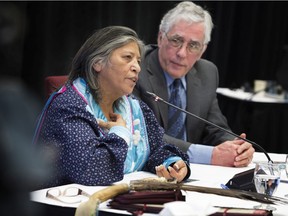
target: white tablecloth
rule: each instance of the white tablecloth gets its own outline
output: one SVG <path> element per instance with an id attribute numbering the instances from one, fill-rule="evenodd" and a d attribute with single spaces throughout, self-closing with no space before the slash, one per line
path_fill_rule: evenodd
<path id="1" fill-rule="evenodd" d="M 250 169 L 254 168 L 255 164 L 253 162 L 258 161 L 267 161 L 266 156 L 262 153 L 256 152 L 254 156 L 253 161 L 249 166 L 244 168 L 237 168 L 216 166 L 196 164 L 190 164 L 191 170 L 190 184 L 194 185 L 212 187 L 220 188 L 220 184 L 226 184 L 228 180 L 232 178 L 236 174 L 244 171 Z M 199 201 L 208 202 L 213 206 L 234 207 L 238 207 L 253 208 L 253 206 L 258 204 L 260 204 L 256 202 L 243 200 L 215 195 L 193 192 L 186 192 L 186 202 L 195 200 Z M 32 201 L 65 207 L 73 208 L 77 208 L 78 204 L 65 204 L 45 197 L 47 189 L 43 189 L 41 190 L 31 192 L 31 199 Z M 156 177 L 153 174 L 145 172 L 138 172 L 126 175 L 123 181 L 128 183 L 132 180 L 140 179 L 148 177 Z M 65 185 L 56 188 L 63 189 L 70 186 L 75 186 L 80 188 L 90 194 L 92 194 L 101 189 L 106 187 L 92 186 L 86 186 L 75 184 Z M 288 194 L 288 183 L 281 182 L 274 196 L 284 197 L 285 194 Z M 288 206 L 280 205 L 276 205 L 277 210 L 273 212 L 273 216 L 288 216 Z M 112 210 L 107 207 L 105 202 L 100 205 L 100 210 L 105 211 L 116 212 L 120 214 L 128 215 L 130 214 L 124 211 Z M 269 155 L 274 162 L 279 161 L 285 161 L 286 155 L 282 154 L 270 154 Z M 283 171 L 283 175 L 281 176 L 282 180 L 288 180 L 286 175 Z M 83 202 L 87 200 L 86 196 L 81 198 Z M 143 214 L 147 216 L 154 214 Z"/>

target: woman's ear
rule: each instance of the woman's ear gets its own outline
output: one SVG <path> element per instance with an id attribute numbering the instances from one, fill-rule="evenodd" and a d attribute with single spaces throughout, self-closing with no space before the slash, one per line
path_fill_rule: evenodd
<path id="1" fill-rule="evenodd" d="M 100 62 L 95 63 L 93 64 L 93 68 L 96 72 L 100 72 L 102 69 L 102 63 Z"/>

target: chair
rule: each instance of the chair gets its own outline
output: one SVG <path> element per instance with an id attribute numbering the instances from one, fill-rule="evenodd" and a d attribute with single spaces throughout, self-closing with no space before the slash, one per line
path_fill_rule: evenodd
<path id="1" fill-rule="evenodd" d="M 52 93 L 56 91 L 64 85 L 68 79 L 68 75 L 60 75 L 56 76 L 48 76 L 46 77 L 44 82 L 45 88 L 45 96 L 48 98 Z"/>

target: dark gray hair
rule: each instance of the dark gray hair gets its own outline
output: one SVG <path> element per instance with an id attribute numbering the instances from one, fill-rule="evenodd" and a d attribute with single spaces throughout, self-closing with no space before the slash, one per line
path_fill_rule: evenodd
<path id="1" fill-rule="evenodd" d="M 174 24 L 175 24 L 180 20 L 182 20 L 193 23 L 203 22 L 205 27 L 205 33 L 204 44 L 208 44 L 210 41 L 211 37 L 211 33 L 213 26 L 213 24 L 211 16 L 208 11 L 204 10 L 202 7 L 197 5 L 192 2 L 188 1 L 183 1 L 178 4 L 178 5 L 167 12 L 162 19 L 159 27 L 159 31 L 162 32 L 168 32 Z"/>
<path id="2" fill-rule="evenodd" d="M 110 26 L 97 30 L 89 37 L 79 50 L 72 61 L 72 65 L 71 70 L 69 76 L 69 82 L 73 82 L 76 78 L 81 77 L 85 79 L 89 87 L 91 93 L 94 99 L 98 102 L 101 100 L 101 95 L 99 89 L 98 73 L 95 72 L 93 65 L 100 62 L 106 66 L 109 62 L 110 57 L 113 51 L 131 42 L 136 42 L 138 45 L 141 57 L 144 51 L 144 44 L 139 38 L 136 32 L 128 27 L 120 26 Z"/>

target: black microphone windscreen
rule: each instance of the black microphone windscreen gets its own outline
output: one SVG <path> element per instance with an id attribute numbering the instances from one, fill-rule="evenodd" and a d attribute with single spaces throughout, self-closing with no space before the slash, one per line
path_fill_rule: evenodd
<path id="1" fill-rule="evenodd" d="M 231 189 L 243 190 L 248 191 L 256 192 L 256 189 L 253 181 L 254 175 L 254 170 L 255 170 L 254 168 L 243 172 L 241 172 L 233 176 L 226 184 L 227 187 Z"/>

